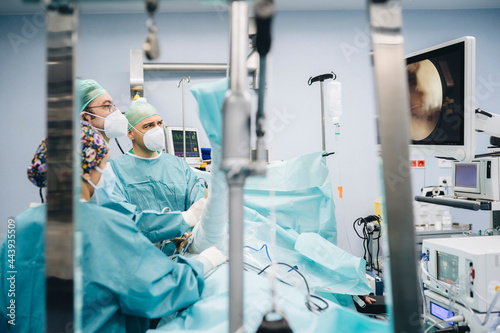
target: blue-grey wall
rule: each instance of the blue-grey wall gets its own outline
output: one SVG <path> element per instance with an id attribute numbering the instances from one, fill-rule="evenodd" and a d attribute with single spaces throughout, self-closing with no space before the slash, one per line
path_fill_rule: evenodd
<path id="1" fill-rule="evenodd" d="M 309 76 L 335 71 L 342 86 L 343 110 L 338 152 L 328 159 L 336 196 L 339 245 L 357 255 L 362 255 L 361 240 L 352 232 L 352 223 L 356 218 L 374 213 L 374 200 L 380 195 L 375 124 L 375 101 L 372 71 L 369 56 L 370 45 L 366 12 L 362 11 L 281 12 L 274 22 L 274 37 L 269 68 L 270 72 L 268 85 L 272 158 L 278 161 L 321 149 L 320 101 L 318 84 L 307 86 Z M 1 234 L 5 232 L 5 221 L 26 209 L 29 203 L 39 201 L 37 189 L 26 180 L 26 169 L 38 144 L 45 134 L 45 32 L 39 25 L 40 18 L 32 15 L 0 16 L 0 51 L 2 55 L 0 65 L 0 97 L 4 107 L 0 133 L 2 137 L 0 172 L 3 176 L 0 206 Z M 500 74 L 500 68 L 496 65 L 500 48 L 500 10 L 404 11 L 405 48 L 408 53 L 466 35 L 476 36 L 477 50 L 476 83 L 482 94 L 477 100 L 477 106 L 490 111 L 500 113 Z M 77 77 L 96 79 L 111 93 L 120 109 L 125 110 L 129 104 L 129 50 L 141 48 L 146 36 L 145 14 L 81 15 L 77 49 Z M 158 14 L 157 19 L 162 54 L 158 62 L 226 62 L 228 58 L 228 18 L 226 12 L 210 13 L 186 13 Z M 181 74 L 146 73 L 145 95 L 158 109 L 168 124 L 181 124 L 181 89 L 176 87 Z M 425 185 L 436 185 L 440 176 L 451 175 L 451 169 L 438 169 L 436 161 L 428 157 L 426 169 L 412 169 L 414 195 Z M 461 210 L 453 210 L 453 220 L 465 223 L 474 221 L 476 229 L 485 229 L 490 221 L 487 213 L 471 213 Z M 196 103 L 191 95 L 186 93 L 186 125 L 202 128 L 195 114 Z M 223 75 L 191 75 L 191 85 L 223 77 Z M 327 150 L 335 150 L 332 125 L 328 123 Z M 478 136 L 478 152 L 486 151 L 487 139 Z M 8 33 L 25 39 L 12 44 Z M 337 186 L 343 186 L 343 199 L 338 198 Z M 201 134 L 201 146 L 208 146 L 207 137 Z M 113 143 L 112 156 L 119 152 Z M 119 140 L 127 148 L 127 138 Z"/>

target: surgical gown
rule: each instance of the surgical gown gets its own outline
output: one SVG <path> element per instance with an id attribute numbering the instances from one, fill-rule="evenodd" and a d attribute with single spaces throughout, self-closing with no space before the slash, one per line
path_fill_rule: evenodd
<path id="1" fill-rule="evenodd" d="M 185 222 L 182 216 L 179 212 L 161 213 L 163 212 L 149 210 L 139 211 L 137 207 L 123 199 L 113 195 L 112 200 L 104 203 L 101 206 L 117 211 L 127 216 L 132 220 L 133 220 L 137 227 L 150 241 L 154 243 L 170 239 L 181 236 L 190 228 L 189 224 Z"/>
<path id="2" fill-rule="evenodd" d="M 84 332 L 144 332 L 148 327 L 148 318 L 155 318 L 169 315 L 176 311 L 187 307 L 198 300 L 204 286 L 202 263 L 182 258 L 175 264 L 159 250 L 140 232 L 129 218 L 115 211 L 89 203 L 80 203 L 78 209 L 80 218 L 76 231 L 82 241 L 82 256 L 77 259 L 83 273 L 83 303 L 82 316 Z M 44 327 L 45 306 L 44 242 L 45 206 L 41 206 L 25 211 L 16 218 L 16 326 L 6 325 L 11 332 L 42 332 Z M 7 279 L 2 278 L 0 282 L 2 293 L 0 297 L 0 307 L 6 309 L 10 301 L 8 294 L 9 286 Z M 10 269 L 7 265 L 7 244 L 5 240 L 0 249 L 1 260 L 0 267 L 4 277 Z M 6 316 L 6 311 L 2 311 L 2 317 Z"/>
<path id="3" fill-rule="evenodd" d="M 160 153 L 159 155 L 153 158 L 145 158 L 137 156 L 129 151 L 111 161 L 112 168 L 116 176 L 115 195 L 121 196 L 125 198 L 127 202 L 136 205 L 139 211 L 152 210 L 157 211 L 161 211 L 166 208 L 173 212 L 178 212 L 177 217 L 182 220 L 180 212 L 189 209 L 190 205 L 203 197 L 204 191 L 203 186 L 194 173 L 185 161 L 173 155 Z"/>

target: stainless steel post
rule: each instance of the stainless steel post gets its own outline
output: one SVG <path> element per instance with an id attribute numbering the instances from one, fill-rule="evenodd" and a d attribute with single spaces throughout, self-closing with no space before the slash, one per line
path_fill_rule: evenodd
<path id="1" fill-rule="evenodd" d="M 325 151 L 326 151 L 325 127 L 325 120 L 324 101 L 324 82 L 322 81 L 320 81 L 321 99 L 321 111 L 322 131 L 322 150 Z"/>
<path id="2" fill-rule="evenodd" d="M 389 292 L 392 297 L 392 304 L 389 309 L 395 332 L 421 332 L 421 325 L 415 247 L 409 154 L 410 131 L 409 126 L 409 106 L 408 83 L 404 58 L 402 28 L 402 11 L 400 1 L 390 1 L 372 0 L 369 9 L 373 50 L 373 59 L 376 87 L 378 98 L 379 130 L 383 168 L 385 199 L 385 223 L 389 254 L 387 261 L 390 265 L 384 270 L 389 272 Z"/>
<path id="3" fill-rule="evenodd" d="M 230 266 L 229 279 L 229 332 L 243 332 L 243 188 L 250 163 L 250 99 L 248 89 L 246 85 L 247 71 L 246 62 L 248 51 L 247 35 L 248 27 L 248 4 L 244 1 L 232 1 L 230 9 L 230 88 L 226 95 L 222 110 L 223 114 L 223 137 L 221 169 L 227 172 L 227 177 L 229 192 L 229 262 Z"/>
<path id="4" fill-rule="evenodd" d="M 231 333 L 243 332 L 243 288 L 244 284 L 243 277 L 243 212 L 243 188 L 246 177 L 243 173 L 233 178 L 229 181 L 228 191 L 230 208 L 229 209 L 230 232 L 229 245 L 230 274 L 229 279 L 229 323 Z"/>
<path id="5" fill-rule="evenodd" d="M 144 71 L 157 71 L 180 72 L 197 72 L 220 73 L 225 73 L 229 65 L 221 63 L 171 63 L 144 63 L 142 66 Z"/>
<path id="6" fill-rule="evenodd" d="M 79 125 L 74 107 L 74 50 L 76 39 L 77 11 L 71 5 L 51 3 L 47 8 L 47 33 L 46 37 L 47 47 L 47 115 L 48 119 L 47 156 L 48 189 L 47 200 L 47 218 L 45 232 L 46 315 L 46 332 L 61 332 L 78 327 L 79 321 L 79 316 L 74 316 L 74 297 L 73 280 L 78 278 L 74 273 L 74 225 L 76 221 L 76 204 L 79 198 L 79 189 L 80 175 L 75 175 L 74 170 L 79 170 L 79 153 L 80 149 L 79 140 Z"/>
<path id="7" fill-rule="evenodd" d="M 186 144 L 185 125 L 185 102 L 184 98 L 185 92 L 184 87 L 185 89 L 185 81 L 190 82 L 190 77 L 187 78 L 183 77 L 179 82 L 177 86 L 178 88 L 182 83 L 182 113 L 183 133 L 183 159 L 186 160 Z"/>

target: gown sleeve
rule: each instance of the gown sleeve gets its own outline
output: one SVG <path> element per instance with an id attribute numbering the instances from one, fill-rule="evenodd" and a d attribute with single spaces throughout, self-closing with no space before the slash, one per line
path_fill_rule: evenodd
<path id="1" fill-rule="evenodd" d="M 111 290 L 117 295 L 121 311 L 125 314 L 142 317 L 157 318 L 169 315 L 174 312 L 185 308 L 198 300 L 204 287 L 203 266 L 200 262 L 179 257 L 178 263 L 174 263 L 157 248 L 131 223 L 115 212 L 109 211 L 104 215 L 101 206 L 99 210 L 89 210 L 85 212 L 87 220 L 91 214 L 95 214 L 92 220 L 99 221 L 98 227 L 94 226 L 86 229 L 84 242 L 86 259 L 95 261 L 92 267 L 98 267 L 99 271 L 88 273 L 92 275 L 92 284 L 105 286 Z M 110 248 L 112 251 L 103 251 Z"/>

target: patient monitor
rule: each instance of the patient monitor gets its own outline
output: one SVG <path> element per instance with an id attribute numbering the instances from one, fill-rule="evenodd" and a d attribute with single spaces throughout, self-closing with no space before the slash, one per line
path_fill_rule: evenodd
<path id="1" fill-rule="evenodd" d="M 202 157 L 199 142 L 198 130 L 190 127 L 180 127 L 168 126 L 165 127 L 166 137 L 166 145 L 167 153 L 183 158 L 184 156 L 184 143 L 183 139 L 184 137 L 183 133 L 185 132 L 186 139 L 185 142 L 185 153 L 186 157 L 185 159 L 188 164 L 193 167 L 199 167 L 202 162 Z"/>

